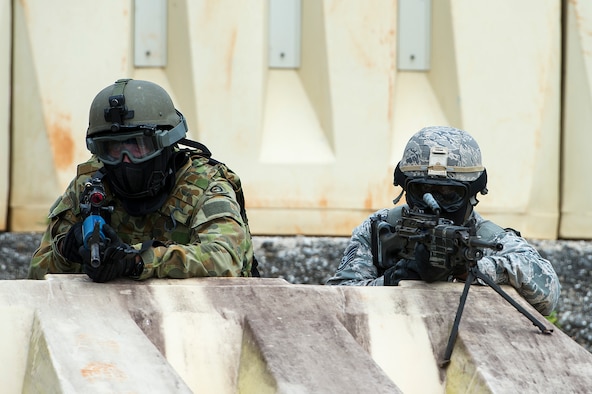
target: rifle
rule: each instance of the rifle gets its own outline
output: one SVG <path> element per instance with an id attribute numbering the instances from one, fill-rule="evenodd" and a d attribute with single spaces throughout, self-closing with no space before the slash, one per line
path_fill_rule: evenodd
<path id="1" fill-rule="evenodd" d="M 453 271 L 458 267 L 465 267 L 467 263 L 476 263 L 483 255 L 483 248 L 502 250 L 503 244 L 486 242 L 476 235 L 476 227 L 474 222 L 470 222 L 467 226 L 457 226 L 451 220 L 440 217 L 440 208 L 431 194 L 426 192 L 424 199 L 434 214 L 427 213 L 417 208 L 410 210 L 404 206 L 401 217 L 394 226 L 385 221 L 379 221 L 373 222 L 373 237 L 372 242 L 374 263 L 379 267 L 385 268 L 394 265 L 389 259 L 414 259 L 415 246 L 419 243 L 423 243 L 430 252 L 430 263 L 433 267 Z"/>
<path id="2" fill-rule="evenodd" d="M 447 269 L 451 274 L 462 267 L 467 272 L 467 276 L 447 345 L 443 358 L 439 363 L 442 368 L 449 364 L 454 345 L 457 337 L 460 321 L 470 286 L 475 279 L 479 278 L 493 289 L 527 318 L 545 334 L 551 334 L 553 330 L 548 328 L 507 294 L 490 278 L 482 273 L 478 268 L 477 261 L 483 257 L 483 247 L 499 251 L 503 250 L 503 244 L 483 241 L 476 233 L 475 221 L 470 221 L 467 226 L 458 226 L 448 219 L 440 218 L 440 208 L 437 202 L 430 193 L 426 193 L 422 198 L 433 213 L 431 214 L 417 208 L 410 210 L 404 206 L 402 210 L 402 216 L 394 226 L 385 221 L 377 221 L 372 223 L 372 252 L 375 265 L 380 268 L 390 267 L 400 259 L 414 259 L 415 246 L 419 243 L 423 243 L 430 252 L 430 263 L 433 267 Z"/>
<path id="3" fill-rule="evenodd" d="M 86 249 L 90 250 L 91 258 L 90 263 L 93 268 L 99 267 L 101 263 L 100 248 L 105 242 L 105 236 L 102 229 L 105 222 L 102 213 L 114 211 L 112 206 L 104 206 L 106 197 L 104 187 L 100 177 L 95 177 L 89 179 L 85 184 L 85 188 L 81 197 L 81 203 L 80 205 L 82 214 L 86 216 L 82 224 L 83 238 L 83 242 Z"/>

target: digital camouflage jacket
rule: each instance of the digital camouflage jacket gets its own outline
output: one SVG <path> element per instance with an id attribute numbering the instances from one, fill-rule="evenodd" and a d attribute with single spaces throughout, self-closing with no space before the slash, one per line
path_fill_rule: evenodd
<path id="1" fill-rule="evenodd" d="M 504 244 L 502 250 L 483 249 L 483 256 L 477 263 L 480 271 L 491 278 L 499 285 L 512 285 L 521 296 L 543 314 L 548 315 L 557 307 L 561 288 L 556 272 L 549 261 L 541 257 L 537 250 L 513 231 L 507 231 L 489 221 L 484 220 L 477 212 L 473 211 L 472 215 L 476 221 L 477 233 L 485 241 Z M 353 230 L 351 238 L 348 244 L 336 273 L 327 281 L 327 285 L 359 285 L 382 286 L 384 278 L 378 275 L 377 267 L 373 263 L 373 258 L 371 250 L 371 220 L 386 220 L 389 210 L 383 209 L 374 213 Z M 394 217 L 399 218 L 402 207 L 397 207 L 395 213 Z"/>
<path id="2" fill-rule="evenodd" d="M 221 163 L 210 163 L 207 157 L 194 155 L 177 171 L 175 185 L 168 199 L 158 211 L 142 216 L 131 216 L 126 213 L 119 200 L 109 192 L 109 183 L 105 181 L 106 205 L 113 205 L 114 209 L 108 222 L 123 241 L 140 251 L 143 242 L 149 240 L 160 241 L 141 253 L 145 268 L 138 279 L 142 280 L 153 277 L 181 278 L 215 276 L 249 276 L 253 259 L 253 245 L 248 225 L 242 217 L 234 186 L 240 188 L 240 178 Z M 81 214 L 80 199 L 85 183 L 103 165 L 93 156 L 89 161 L 78 166 L 77 175 L 62 196 L 58 198 L 50 210 L 48 227 L 44 234 L 40 245 L 32 257 L 28 275 L 30 279 L 42 279 L 46 273 L 79 273 L 83 271 L 80 264 L 68 262 L 60 253 L 58 246 L 73 224 L 85 220 Z"/>

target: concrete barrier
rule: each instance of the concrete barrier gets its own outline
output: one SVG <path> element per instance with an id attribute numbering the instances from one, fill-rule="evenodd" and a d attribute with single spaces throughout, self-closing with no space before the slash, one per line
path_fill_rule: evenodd
<path id="1" fill-rule="evenodd" d="M 83 275 L 49 275 L 45 281 L 12 280 L 0 282 L 0 354 L 2 391 L 6 393 L 98 393 L 115 392 L 138 393 L 363 393 L 515 392 L 528 393 L 587 392 L 592 385 L 592 355 L 557 328 L 552 335 L 544 335 L 527 319 L 490 288 L 477 286 L 471 288 L 461 323 L 457 342 L 448 369 L 439 368 L 438 361 L 444 352 L 462 289 L 461 284 L 406 282 L 404 286 L 364 288 L 290 284 L 280 279 L 256 278 L 201 278 L 181 280 L 117 281 L 107 284 L 95 284 Z M 552 327 L 510 288 L 503 288 L 530 312 Z"/>

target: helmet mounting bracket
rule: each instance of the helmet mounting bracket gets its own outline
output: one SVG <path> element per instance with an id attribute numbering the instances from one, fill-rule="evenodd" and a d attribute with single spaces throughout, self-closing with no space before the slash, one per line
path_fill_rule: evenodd
<path id="1" fill-rule="evenodd" d="M 111 130 L 115 132 L 119 130 L 125 119 L 132 119 L 134 116 L 134 110 L 128 110 L 125 104 L 124 90 L 127 83 L 131 79 L 121 79 L 116 81 L 114 86 L 112 95 L 108 99 L 110 107 L 104 109 L 104 114 L 105 120 L 112 123 Z"/>

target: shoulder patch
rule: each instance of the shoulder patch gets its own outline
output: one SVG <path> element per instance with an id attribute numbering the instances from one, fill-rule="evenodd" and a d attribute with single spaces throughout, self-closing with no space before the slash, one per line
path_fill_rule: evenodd
<path id="1" fill-rule="evenodd" d="M 219 185 L 213 185 L 209 190 L 210 193 L 215 194 L 220 194 L 224 192 L 223 188 Z"/>

